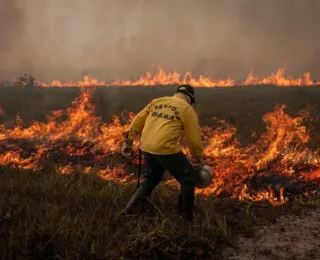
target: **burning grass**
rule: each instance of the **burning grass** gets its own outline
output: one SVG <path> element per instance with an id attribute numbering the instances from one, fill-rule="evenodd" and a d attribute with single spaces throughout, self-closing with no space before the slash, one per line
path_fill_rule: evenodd
<path id="1" fill-rule="evenodd" d="M 216 122 L 214 127 L 203 127 L 204 144 L 207 163 L 213 167 L 214 177 L 212 184 L 209 188 L 196 191 L 201 194 L 221 196 L 256 201 L 266 200 L 275 205 L 283 204 L 296 194 L 313 194 L 319 189 L 320 181 L 320 152 L 309 148 L 310 134 L 303 123 L 306 118 L 304 114 L 293 118 L 284 112 L 285 106 L 281 106 L 264 115 L 263 119 L 267 127 L 267 132 L 257 138 L 254 143 L 243 146 L 235 136 L 236 128 L 222 120 Z M 95 108 L 91 101 L 93 88 L 82 90 L 80 96 L 74 100 L 71 107 L 65 110 L 54 111 L 47 116 L 47 122 L 34 122 L 28 127 L 23 127 L 23 123 L 18 116 L 15 127 L 11 130 L 1 125 L 0 138 L 0 148 L 3 152 L 0 156 L 0 164 L 23 169 L 42 170 L 46 164 L 54 163 L 58 172 L 66 174 L 81 170 L 86 173 L 94 173 L 106 179 L 129 183 L 133 181 L 137 159 L 133 160 L 131 168 L 119 155 L 119 150 L 122 140 L 121 134 L 134 115 L 130 113 L 126 113 L 123 125 L 119 116 L 113 116 L 111 123 L 105 123 L 95 115 Z M 188 156 L 188 149 L 184 146 L 183 150 Z"/>
<path id="2" fill-rule="evenodd" d="M 201 75 L 194 77 L 190 70 L 183 74 L 176 72 L 169 73 L 164 71 L 165 70 L 158 66 L 156 75 L 154 75 L 150 72 L 146 72 L 144 76 L 140 76 L 137 80 L 115 80 L 108 82 L 104 80 L 100 80 L 87 75 L 86 75 L 82 81 L 73 82 L 69 81 L 64 82 L 59 80 L 54 80 L 50 82 L 40 82 L 38 86 L 47 87 L 68 87 L 101 86 L 144 86 L 167 85 L 173 85 L 190 84 L 195 87 L 206 87 L 210 88 L 215 87 L 233 87 L 236 85 L 246 86 L 259 85 L 273 85 L 281 87 L 296 86 L 313 86 L 320 85 L 320 81 L 316 81 L 312 79 L 310 73 L 308 72 L 303 73 L 303 75 L 296 78 L 288 77 L 285 72 L 285 68 L 280 68 L 274 73 L 265 77 L 254 76 L 253 71 L 250 71 L 246 79 L 240 82 L 236 82 L 236 80 L 230 78 L 224 79 L 214 79 Z M 19 78 L 18 82 L 13 82 L 15 83 L 22 84 L 26 86 L 34 86 L 34 78 L 30 75 L 27 74 Z"/>
<path id="3" fill-rule="evenodd" d="M 143 215 L 125 216 L 120 213 L 134 190 L 137 159 L 127 163 L 119 154 L 119 148 L 122 141 L 121 133 L 134 114 L 128 113 L 110 117 L 107 123 L 97 115 L 96 99 L 91 89 L 82 91 L 68 109 L 57 109 L 47 114 L 47 122 L 35 121 L 26 123 L 18 116 L 14 126 L 8 127 L 3 124 L 0 128 L 0 196 L 7 199 L 1 201 L 0 214 L 0 236 L 2 241 L 0 250 L 1 258 L 6 259 L 28 258 L 33 259 L 122 259 L 150 259 L 154 258 L 177 259 L 222 259 L 223 248 L 232 245 L 236 234 L 252 235 L 256 226 L 272 223 L 280 216 L 286 213 L 302 213 L 309 208 L 318 207 L 320 173 L 319 152 L 312 126 L 317 122 L 305 112 L 293 116 L 286 113 L 286 106 L 276 106 L 262 116 L 266 130 L 254 135 L 247 143 L 242 140 L 237 127 L 224 120 L 210 119 L 212 126 L 203 126 L 205 151 L 208 162 L 214 169 L 215 177 L 211 186 L 204 190 L 197 190 L 196 205 L 196 226 L 189 227 L 179 219 L 176 210 L 178 192 L 175 182 L 165 181 L 156 190 Z M 35 112 L 45 107 L 34 101 L 34 107 L 30 111 L 33 117 Z M 38 90 L 30 89 L 35 101 L 42 95 Z M 69 99 L 74 93 L 72 89 L 63 89 Z M 3 109 L 5 117 L 12 111 Z M 220 90 L 214 90 L 219 97 Z M 144 106 L 140 99 L 139 106 Z M 233 108 L 238 113 L 241 109 Z"/>

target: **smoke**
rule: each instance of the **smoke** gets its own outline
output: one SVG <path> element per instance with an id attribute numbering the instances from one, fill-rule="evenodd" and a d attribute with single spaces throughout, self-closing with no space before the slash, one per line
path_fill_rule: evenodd
<path id="1" fill-rule="evenodd" d="M 2 0 L 0 2 L 0 34 L 1 38 L 0 43 L 0 71 L 4 69 L 10 70 L 15 69 L 19 66 L 21 66 L 21 64 L 18 65 L 14 59 L 15 58 L 21 56 L 22 49 L 19 46 L 19 42 L 23 42 L 25 37 L 25 29 L 24 25 L 25 21 L 25 14 L 22 7 L 18 1 Z M 22 58 L 20 62 L 24 62 Z M 12 58 L 9 56 L 13 54 Z"/>
<path id="2" fill-rule="evenodd" d="M 196 75 L 201 74 L 217 78 L 231 77 L 235 79 L 244 79 L 250 70 L 259 75 L 267 75 L 279 68 L 286 66 L 288 74 L 295 76 L 310 70 L 312 78 L 320 78 L 318 67 L 320 60 L 320 1 L 309 1 L 293 0 L 289 1 L 269 0 L 174 0 L 151 1 L 145 0 L 25 0 L 0 0 L 0 31 L 1 35 L 0 48 L 0 78 L 11 78 L 29 71 L 38 79 L 77 79 L 85 74 L 92 74 L 109 80 L 117 78 L 124 79 L 134 78 L 147 71 L 156 72 L 154 65 L 159 65 L 167 71 L 175 71 L 184 72 L 189 70 Z"/>

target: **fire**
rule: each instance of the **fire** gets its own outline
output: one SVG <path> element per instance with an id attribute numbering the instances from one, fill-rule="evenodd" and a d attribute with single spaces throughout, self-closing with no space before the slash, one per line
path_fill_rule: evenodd
<path id="1" fill-rule="evenodd" d="M 273 205 L 278 205 L 287 202 L 290 194 L 301 193 L 311 193 L 320 187 L 320 157 L 318 152 L 307 147 L 310 137 L 308 131 L 303 125 L 304 119 L 303 115 L 292 117 L 285 113 L 285 106 L 279 106 L 273 111 L 265 114 L 263 119 L 266 124 L 266 132 L 257 138 L 255 143 L 244 146 L 235 138 L 236 128 L 228 124 L 223 120 L 216 122 L 217 127 L 202 126 L 206 161 L 213 169 L 214 174 L 212 184 L 208 188 L 195 191 L 199 194 L 206 195 L 228 196 L 234 198 L 255 201 L 267 200 Z M 27 128 L 18 116 L 14 129 L 9 129 L 0 124 L 0 164 L 24 169 L 41 170 L 53 166 L 58 173 L 65 174 L 80 172 L 87 174 L 96 174 L 105 179 L 125 183 L 129 183 L 135 181 L 134 173 L 137 165 L 137 157 L 131 163 L 123 159 L 119 152 L 120 147 L 123 140 L 121 134 L 135 114 L 129 113 L 111 117 L 110 123 L 106 123 L 95 115 L 95 107 L 91 102 L 91 97 L 95 88 L 83 88 L 80 96 L 75 99 L 70 107 L 64 111 L 54 111 L 48 115 L 47 122 L 34 122 Z M 175 181 L 169 180 L 169 185 L 176 185 Z M 125 118 L 127 123 L 121 123 L 121 118 Z M 184 145 L 183 149 L 188 155 L 188 150 Z"/>
<path id="2" fill-rule="evenodd" d="M 51 82 L 40 82 L 41 87 L 74 87 L 97 86 L 144 86 L 169 85 L 190 84 L 195 87 L 232 87 L 236 85 L 246 86 L 255 85 L 272 85 L 281 87 L 286 86 L 309 86 L 320 85 L 320 81 L 316 81 L 312 80 L 309 72 L 304 73 L 302 77 L 295 78 L 287 77 L 284 68 L 280 68 L 274 73 L 266 77 L 255 77 L 252 71 L 250 71 L 246 79 L 241 82 L 236 82 L 236 80 L 230 78 L 226 79 L 214 79 L 201 75 L 198 77 L 194 77 L 190 71 L 187 72 L 183 75 L 177 72 L 167 73 L 160 67 L 158 67 L 158 72 L 153 77 L 151 72 L 146 72 L 144 76 L 140 76 L 138 80 L 116 80 L 109 82 L 103 80 L 99 80 L 89 76 L 84 76 L 83 81 L 73 82 L 69 81 L 63 82 L 59 80 L 54 80 Z"/>
<path id="3" fill-rule="evenodd" d="M 241 85 L 266 85 L 285 86 L 306 86 L 319 85 L 320 81 L 314 81 L 312 80 L 309 72 L 304 73 L 302 79 L 301 77 L 294 79 L 295 78 L 286 77 L 285 74 L 285 69 L 283 68 L 279 68 L 276 73 L 270 75 L 270 76 L 262 78 L 255 77 L 253 76 L 253 72 L 251 71 L 247 77 L 247 78 Z"/>

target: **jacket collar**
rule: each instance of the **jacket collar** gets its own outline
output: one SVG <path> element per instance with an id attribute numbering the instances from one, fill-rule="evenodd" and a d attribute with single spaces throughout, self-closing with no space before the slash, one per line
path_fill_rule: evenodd
<path id="1" fill-rule="evenodd" d="M 184 94 L 174 94 L 173 97 L 179 99 L 183 100 L 185 102 L 192 108 L 194 112 L 198 115 L 198 114 L 193 106 L 189 103 L 187 101 L 183 95 Z"/>
<path id="2" fill-rule="evenodd" d="M 177 93 L 179 94 L 174 94 L 173 97 L 176 98 L 181 99 L 187 103 L 189 104 L 183 94 L 181 94 Z"/>

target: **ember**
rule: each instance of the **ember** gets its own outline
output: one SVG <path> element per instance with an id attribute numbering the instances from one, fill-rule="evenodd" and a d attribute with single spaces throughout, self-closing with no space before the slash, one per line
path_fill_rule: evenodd
<path id="1" fill-rule="evenodd" d="M 307 130 L 303 125 L 304 116 L 291 117 L 283 111 L 286 107 L 282 106 L 264 115 L 263 119 L 267 127 L 266 133 L 260 136 L 255 143 L 243 147 L 235 137 L 236 128 L 223 121 L 217 122 L 218 127 L 213 128 L 204 126 L 203 129 L 206 159 L 208 164 L 212 166 L 215 174 L 211 187 L 203 190 L 197 190 L 198 194 L 207 195 L 211 194 L 255 201 L 267 200 L 273 205 L 283 204 L 296 194 L 311 194 L 320 188 L 320 157 L 318 152 L 311 150 L 307 147 L 310 137 Z M 90 99 L 94 90 L 90 88 L 83 88 L 80 96 L 73 101 L 72 106 L 65 111 L 55 111 L 50 114 L 46 123 L 40 122 L 33 122 L 31 126 L 25 128 L 22 121 L 18 116 L 16 126 L 12 129 L 7 128 L 3 125 L 0 126 L 0 164 L 18 168 L 41 170 L 50 165 L 55 167 L 57 172 L 64 174 L 69 174 L 78 171 L 89 174 L 97 174 L 105 179 L 126 183 L 134 181 L 134 174 L 137 164 L 137 157 L 130 163 L 126 162 L 120 155 L 119 150 L 122 140 L 121 133 L 127 125 L 122 124 L 119 116 L 114 116 L 109 124 L 105 123 L 100 118 L 95 116 L 95 108 Z M 123 115 L 129 123 L 134 115 L 129 113 Z M 175 181 L 168 180 L 171 185 L 176 185 Z M 184 146 L 183 151 L 188 154 L 188 150 Z"/>

